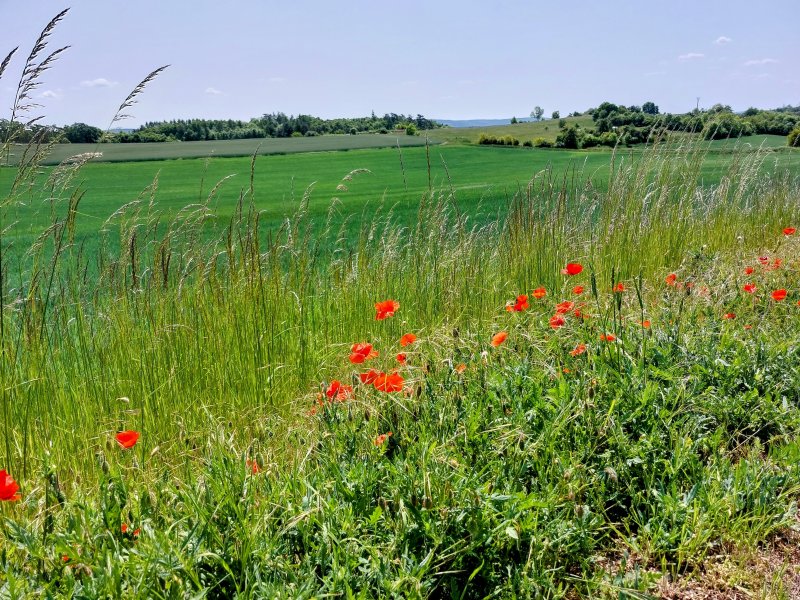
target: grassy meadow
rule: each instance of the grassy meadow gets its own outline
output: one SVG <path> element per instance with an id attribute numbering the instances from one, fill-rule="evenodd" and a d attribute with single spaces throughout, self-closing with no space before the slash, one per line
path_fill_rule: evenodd
<path id="1" fill-rule="evenodd" d="M 1 170 L 4 262 L 0 378 L 0 501 L 0 597 L 183 597 L 651 598 L 738 590 L 768 598 L 793 598 L 800 489 L 800 289 L 797 284 L 800 211 L 799 153 L 690 143 L 611 153 L 468 147 L 452 144 L 415 148 L 396 148 L 242 158 L 89 164 L 24 172 L 12 193 L 14 170 Z M 398 302 L 391 316 L 376 309 L 386 299 Z M 583 266 L 575 275 L 561 273 L 569 262 Z"/>

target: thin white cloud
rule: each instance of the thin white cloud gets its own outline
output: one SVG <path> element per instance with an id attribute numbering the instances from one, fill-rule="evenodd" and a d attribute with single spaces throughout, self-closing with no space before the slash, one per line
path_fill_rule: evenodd
<path id="1" fill-rule="evenodd" d="M 719 36 L 714 42 L 714 44 L 718 45 L 722 45 L 730 43 L 734 40 L 726 36 Z"/>
<path id="2" fill-rule="evenodd" d="M 678 60 L 685 61 L 690 60 L 701 59 L 705 57 L 705 54 L 691 52 L 678 56 Z"/>
<path id="3" fill-rule="evenodd" d="M 81 87 L 91 88 L 98 87 L 113 87 L 119 84 L 115 81 L 104 78 L 97 78 L 90 80 L 85 80 L 80 83 Z"/>
<path id="4" fill-rule="evenodd" d="M 764 58 L 762 59 L 752 59 L 747 61 L 742 64 L 745 66 L 758 66 L 770 64 L 775 64 L 779 62 L 777 59 L 771 58 Z"/>
<path id="5" fill-rule="evenodd" d="M 50 90 L 46 90 L 39 95 L 40 98 L 49 99 L 56 99 L 61 97 L 61 95 L 58 91 Z"/>
<path id="6" fill-rule="evenodd" d="M 223 92 L 213 87 L 207 87 L 205 90 L 205 94 L 212 95 L 221 95 L 224 93 Z"/>

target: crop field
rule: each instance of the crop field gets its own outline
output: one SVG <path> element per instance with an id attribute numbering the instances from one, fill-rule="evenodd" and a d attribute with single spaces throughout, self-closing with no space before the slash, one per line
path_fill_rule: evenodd
<path id="1" fill-rule="evenodd" d="M 409 225 L 415 223 L 420 198 L 432 188 L 451 195 L 453 203 L 477 226 L 496 219 L 507 207 L 509 199 L 532 182 L 547 177 L 587 180 L 600 189 L 606 185 L 613 154 L 607 151 L 577 151 L 479 147 L 445 145 L 413 148 L 392 148 L 261 156 L 252 165 L 250 157 L 191 159 L 114 163 L 87 163 L 79 173 L 80 190 L 84 191 L 75 220 L 77 240 L 86 240 L 91 250 L 99 229 L 114 229 L 115 225 L 106 222 L 119 208 L 137 200 L 157 180 L 152 198 L 165 223 L 190 204 L 208 204 L 213 210 L 206 230 L 212 235 L 215 223 L 224 228 L 237 209 L 241 191 L 250 189 L 251 165 L 253 169 L 254 202 L 263 228 L 274 229 L 295 213 L 305 195 L 308 200 L 308 212 L 316 224 L 324 221 L 333 206 L 332 223 L 337 226 L 346 220 L 361 220 L 380 207 L 392 209 L 398 222 Z M 54 169 L 48 168 L 18 195 L 6 217 L 6 223 L 13 223 L 5 237 L 25 249 L 49 224 L 69 195 L 46 187 Z M 763 148 L 758 161 L 760 170 L 800 172 L 800 152 L 774 147 L 766 135 L 733 145 L 722 141 L 699 145 L 705 150 L 698 177 L 707 185 L 716 184 L 732 164 L 731 152 L 740 160 Z M 621 149 L 613 158 L 618 165 L 639 160 L 642 149 Z M 14 169 L 0 168 L 0 195 L 8 192 L 14 177 Z"/>
<path id="2" fill-rule="evenodd" d="M 360 134 L 356 135 L 332 135 L 296 138 L 239 139 L 235 140 L 160 143 L 102 144 L 55 144 L 41 164 L 56 165 L 73 156 L 85 153 L 101 153 L 97 160 L 105 162 L 152 161 L 173 159 L 280 154 L 333 151 L 400 146 L 418 146 L 426 144 L 423 137 L 391 134 Z M 24 153 L 25 147 L 17 145 L 13 148 L 9 163 L 16 164 Z"/>

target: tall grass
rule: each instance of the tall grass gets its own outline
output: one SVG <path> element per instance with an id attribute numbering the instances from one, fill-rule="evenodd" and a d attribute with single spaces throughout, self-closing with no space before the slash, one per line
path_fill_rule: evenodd
<path id="1" fill-rule="evenodd" d="M 189 205 L 165 226 L 157 207 L 158 181 L 104 222 L 98 256 L 85 256 L 72 235 L 82 192 L 75 176 L 83 161 L 62 166 L 52 174 L 44 191 L 52 201 L 53 222 L 28 251 L 32 266 L 19 287 L 4 290 L 3 333 L 4 370 L 2 459 L 24 475 L 43 446 L 78 474 L 92 467 L 92 448 L 99 449 L 111 431 L 136 425 L 152 439 L 173 440 L 202 436 L 209 417 L 227 416 L 247 431 L 290 420 L 303 409 L 296 402 L 331 377 L 331 357 L 347 344 L 378 335 L 367 316 L 374 302 L 390 296 L 401 301 L 404 316 L 380 334 L 399 337 L 405 329 L 430 332 L 461 327 L 487 328 L 507 299 L 541 284 L 556 290 L 561 284 L 560 268 L 570 259 L 589 264 L 603 286 L 612 279 L 660 278 L 689 257 L 709 256 L 732 249 L 763 249 L 767 233 L 798 218 L 798 182 L 779 173 L 758 174 L 762 153 L 736 155 L 719 185 L 704 187 L 698 177 L 704 156 L 701 143 L 675 147 L 657 142 L 636 161 L 615 154 L 607 188 L 597 189 L 580 169 L 568 174 L 541 171 L 514 198 L 497 202 L 498 219 L 484 227 L 471 227 L 468 215 L 458 214 L 448 187 L 420 197 L 417 225 L 410 227 L 394 222 L 391 205 L 352 217 L 335 230 L 331 224 L 339 205 L 332 205 L 327 224 L 313 223 L 306 211 L 313 189 L 306 190 L 295 215 L 278 230 L 265 232 L 260 226 L 256 188 L 242 189 L 238 211 L 226 225 L 214 224 L 213 203 L 219 184 L 201 202 Z M 159 461 L 181 450 L 161 445 Z"/>

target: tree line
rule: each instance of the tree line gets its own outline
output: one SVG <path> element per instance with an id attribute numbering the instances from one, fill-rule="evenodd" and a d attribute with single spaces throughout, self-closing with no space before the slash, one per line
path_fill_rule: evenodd
<path id="1" fill-rule="evenodd" d="M 391 113 L 378 116 L 373 113 L 370 117 L 325 119 L 309 115 L 292 116 L 279 112 L 244 121 L 240 120 L 180 119 L 167 121 L 149 122 L 130 132 L 104 132 L 100 129 L 84 123 L 77 123 L 60 127 L 33 124 L 26 127 L 21 124 L 0 119 L 0 141 L 11 140 L 17 143 L 41 142 L 94 143 L 102 142 L 120 143 L 225 140 L 235 139 L 305 137 L 320 135 L 400 132 L 413 136 L 421 130 L 430 130 L 442 125 L 419 114 L 415 116 Z"/>

